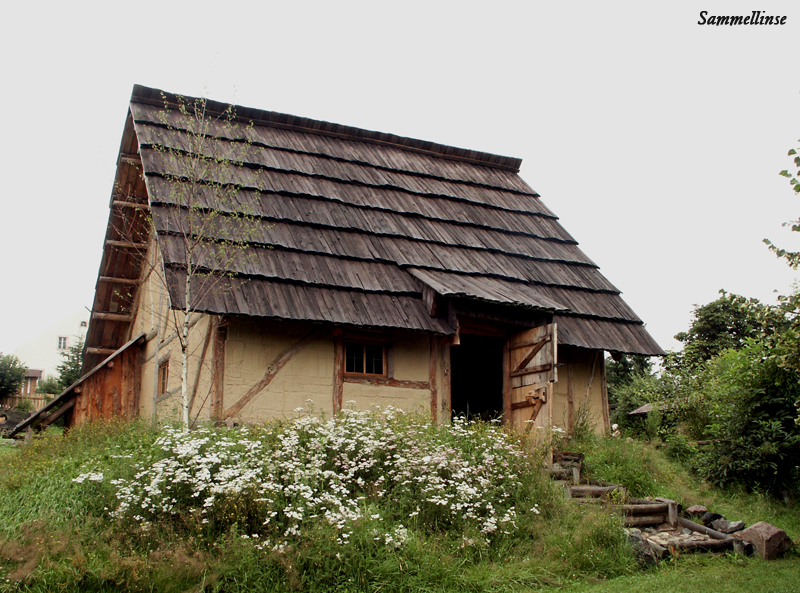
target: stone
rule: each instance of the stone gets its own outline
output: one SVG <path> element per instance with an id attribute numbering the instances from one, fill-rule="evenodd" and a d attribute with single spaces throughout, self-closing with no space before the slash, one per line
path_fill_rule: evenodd
<path id="1" fill-rule="evenodd" d="M 638 564 L 643 567 L 652 566 L 658 564 L 659 559 L 649 545 L 641 533 L 635 534 L 631 532 L 628 536 L 628 543 L 633 549 Z"/>
<path id="2" fill-rule="evenodd" d="M 713 529 L 722 533 L 728 533 L 729 523 L 725 518 L 720 518 L 710 522 L 707 526 Z"/>
<path id="3" fill-rule="evenodd" d="M 702 515 L 700 521 L 703 525 L 708 527 L 714 521 L 720 519 L 724 519 L 724 517 L 717 513 L 710 512 L 706 512 L 706 513 Z"/>
<path id="4" fill-rule="evenodd" d="M 684 515 L 687 517 L 696 517 L 701 516 L 709 511 L 705 506 L 699 505 L 694 505 L 684 510 Z"/>
<path id="5" fill-rule="evenodd" d="M 731 534 L 743 530 L 745 527 L 745 522 L 740 520 L 736 521 L 729 522 L 728 529 L 726 533 Z"/>
<path id="6" fill-rule="evenodd" d="M 733 537 L 740 540 L 751 543 L 756 554 L 765 559 L 770 560 L 777 558 L 789 551 L 793 544 L 791 540 L 783 530 L 776 527 L 765 522 L 759 522 L 744 530 L 734 533 Z"/>

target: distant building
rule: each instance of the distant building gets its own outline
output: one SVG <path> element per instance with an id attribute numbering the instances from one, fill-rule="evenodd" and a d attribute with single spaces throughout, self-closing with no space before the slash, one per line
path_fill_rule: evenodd
<path id="1" fill-rule="evenodd" d="M 85 336 L 91 312 L 83 308 L 70 315 L 43 332 L 31 339 L 12 353 L 31 370 L 38 370 L 42 373 L 36 380 L 58 376 L 57 366 L 63 362 L 62 353 Z"/>
<path id="2" fill-rule="evenodd" d="M 43 371 L 41 370 L 28 368 L 26 372 L 24 381 L 20 389 L 20 395 L 34 395 L 37 390 L 38 381 L 42 379 Z"/>

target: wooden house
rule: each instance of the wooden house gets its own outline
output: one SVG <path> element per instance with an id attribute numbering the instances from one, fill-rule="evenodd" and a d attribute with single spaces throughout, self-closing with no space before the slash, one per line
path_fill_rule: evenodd
<path id="1" fill-rule="evenodd" d="M 518 428 L 558 426 L 571 431 L 578 410 L 585 409 L 600 432 L 609 426 L 603 352 L 663 355 L 643 324 L 533 189 L 518 176 L 521 160 L 278 113 L 180 97 L 136 85 L 123 132 L 106 236 L 85 352 L 86 377 L 55 400 L 38 420 L 67 413 L 71 423 L 118 414 L 176 416 L 180 407 L 181 329 L 190 290 L 187 380 L 192 420 L 256 422 L 306 407 L 331 415 L 351 400 L 361 409 L 373 404 L 425 411 L 441 422 L 458 412 L 503 419 Z M 195 238 L 205 250 L 201 255 L 187 250 Z"/>

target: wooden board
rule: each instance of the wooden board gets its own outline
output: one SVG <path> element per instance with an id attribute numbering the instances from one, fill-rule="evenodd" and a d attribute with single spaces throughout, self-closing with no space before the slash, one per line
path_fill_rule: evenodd
<path id="1" fill-rule="evenodd" d="M 505 344 L 504 367 L 504 410 L 511 426 L 514 430 L 525 432 L 552 426 L 552 408 L 553 386 L 557 379 L 557 329 L 554 323 L 517 333 L 508 339 Z"/>

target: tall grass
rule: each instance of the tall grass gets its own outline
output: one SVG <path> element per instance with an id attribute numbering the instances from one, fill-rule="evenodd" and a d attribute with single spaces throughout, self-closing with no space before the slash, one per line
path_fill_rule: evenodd
<path id="1" fill-rule="evenodd" d="M 0 462 L 0 528 L 6 537 L 0 544 L 0 563 L 10 580 L 0 590 L 61 591 L 289 591 L 515 591 L 629 573 L 635 568 L 618 519 L 600 510 L 571 507 L 542 471 L 543 451 L 530 450 L 496 423 L 456 421 L 450 426 L 434 427 L 427 419 L 389 410 L 378 414 L 347 411 L 328 422 L 310 415 L 237 430 L 205 428 L 188 433 L 170 426 L 156 431 L 143 423 L 96 423 L 59 435 L 44 435 Z"/>

